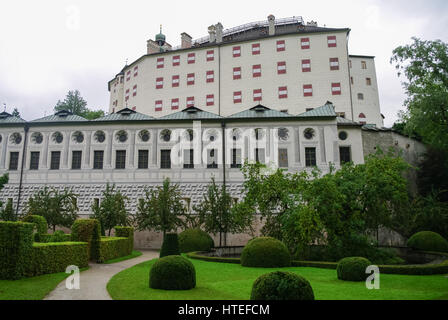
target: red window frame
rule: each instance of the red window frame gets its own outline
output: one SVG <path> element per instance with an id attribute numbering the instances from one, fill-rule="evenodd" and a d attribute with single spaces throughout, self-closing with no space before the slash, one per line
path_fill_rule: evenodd
<path id="1" fill-rule="evenodd" d="M 276 43 L 277 52 L 285 51 L 286 49 L 286 47 L 285 40 L 278 40 Z"/>
<path id="2" fill-rule="evenodd" d="M 252 44 L 252 55 L 259 55 L 261 52 L 261 48 L 260 43 L 254 43 L 256 44 Z"/>
<path id="3" fill-rule="evenodd" d="M 287 87 L 288 86 L 283 86 L 278 88 L 278 93 L 279 99 L 281 99 L 288 98 Z M 286 90 L 286 94 L 285 92 Z"/>
<path id="4" fill-rule="evenodd" d="M 284 74 L 288 73 L 286 71 L 286 62 L 284 61 L 280 62 L 278 62 L 277 65 L 277 73 L 280 74 Z"/>
<path id="5" fill-rule="evenodd" d="M 253 100 L 254 102 L 258 101 L 262 101 L 262 89 L 254 89 L 253 92 Z"/>
<path id="6" fill-rule="evenodd" d="M 241 46 L 234 46 L 232 49 L 232 53 L 234 58 L 236 57 L 240 57 L 241 55 Z"/>
<path id="7" fill-rule="evenodd" d="M 178 75 L 173 75 L 172 78 L 172 87 L 179 87 L 180 80 L 180 76 Z M 177 82 L 174 81 L 177 80 Z"/>
<path id="8" fill-rule="evenodd" d="M 171 100 L 171 108 L 172 110 L 176 110 L 179 109 L 179 98 L 174 98 L 172 99 Z"/>
<path id="9" fill-rule="evenodd" d="M 311 72 L 311 59 L 303 59 L 302 62 L 302 72 Z"/>
<path id="10" fill-rule="evenodd" d="M 163 107 L 163 101 L 161 100 L 156 100 L 155 103 L 155 111 L 162 111 Z"/>
<path id="11" fill-rule="evenodd" d="M 194 106 L 195 102 L 194 97 L 187 97 L 186 100 L 187 107 L 189 107 Z"/>
<path id="12" fill-rule="evenodd" d="M 164 67 L 164 58 L 157 58 L 157 69 L 165 68 Z"/>
<path id="13" fill-rule="evenodd" d="M 330 70 L 332 71 L 339 70 L 339 59 L 337 58 L 331 58 L 329 59 L 330 61 Z M 337 63 L 337 65 L 332 65 L 333 63 Z"/>
<path id="14" fill-rule="evenodd" d="M 187 85 L 194 85 L 195 83 L 195 75 L 194 73 L 190 73 L 188 74 L 187 75 Z"/>
<path id="15" fill-rule="evenodd" d="M 214 50 L 209 50 L 208 52 L 207 50 L 206 56 L 206 60 L 207 62 L 212 61 L 214 61 Z"/>
<path id="16" fill-rule="evenodd" d="M 129 95 L 130 89 L 128 89 L 126 90 L 125 101 L 128 101 L 129 99 Z"/>
<path id="17" fill-rule="evenodd" d="M 163 89 L 163 83 L 164 79 L 163 77 L 159 77 L 157 78 L 156 79 L 156 89 Z"/>
<path id="18" fill-rule="evenodd" d="M 235 91 L 233 94 L 233 102 L 236 103 L 242 103 L 242 92 L 240 91 Z"/>
<path id="19" fill-rule="evenodd" d="M 137 94 L 137 85 L 134 85 L 133 90 L 133 96 L 135 97 Z"/>
<path id="20" fill-rule="evenodd" d="M 332 95 L 341 95 L 341 84 L 339 83 L 332 83 L 331 89 L 332 91 Z"/>
<path id="21" fill-rule="evenodd" d="M 234 67 L 233 70 L 233 80 L 241 79 L 241 67 Z M 237 74 L 235 73 L 239 72 L 239 74 Z"/>
<path id="22" fill-rule="evenodd" d="M 253 65 L 252 70 L 252 74 L 254 78 L 257 77 L 261 77 L 262 73 L 261 72 L 261 64 L 257 64 L 259 65 Z"/>
<path id="23" fill-rule="evenodd" d="M 196 57 L 195 53 L 189 53 L 188 56 L 187 60 L 188 64 L 193 64 L 195 63 L 195 59 Z"/>
<path id="24" fill-rule="evenodd" d="M 313 89 L 312 84 L 306 84 L 308 85 L 303 85 L 303 89 L 304 97 L 309 97 L 313 96 Z"/>
<path id="25" fill-rule="evenodd" d="M 212 70 L 208 71 L 206 71 L 206 82 L 209 83 L 213 83 L 214 81 L 214 71 Z M 213 77 L 208 77 L 211 76 Z"/>
<path id="26" fill-rule="evenodd" d="M 126 81 L 130 81 L 131 77 L 131 70 L 128 70 L 126 74 Z"/>
<path id="27" fill-rule="evenodd" d="M 213 106 L 214 104 L 214 94 L 209 94 L 207 95 L 206 96 L 206 105 L 209 106 Z"/>
<path id="28" fill-rule="evenodd" d="M 172 61 L 172 65 L 175 66 L 179 66 L 180 64 L 180 55 L 175 55 L 177 56 L 173 56 Z"/>
<path id="29" fill-rule="evenodd" d="M 328 36 L 327 39 L 328 46 L 329 48 L 336 47 L 337 47 L 337 45 L 336 36 Z"/>
<path id="30" fill-rule="evenodd" d="M 132 107 L 132 110 L 135 111 L 136 110 L 136 106 Z"/>
<path id="31" fill-rule="evenodd" d="M 301 49 L 310 49 L 310 38 L 306 37 L 308 38 L 301 38 Z"/>
<path id="32" fill-rule="evenodd" d="M 134 77 L 137 77 L 138 75 L 138 66 L 135 66 L 134 69 Z"/>

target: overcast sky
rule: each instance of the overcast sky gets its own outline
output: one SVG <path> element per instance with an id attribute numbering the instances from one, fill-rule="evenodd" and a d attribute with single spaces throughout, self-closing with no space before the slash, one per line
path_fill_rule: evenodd
<path id="1" fill-rule="evenodd" d="M 87 1 L 47 0 L 31 1 L 15 0 L 0 2 L 0 98 L 1 112 L 5 102 L 10 113 L 17 106 L 24 119 L 30 120 L 51 114 L 54 106 L 59 99 L 63 100 L 69 90 L 78 89 L 87 101 L 89 108 L 107 110 L 109 102 L 107 83 L 124 65 L 127 58 L 130 63 L 146 53 L 146 40 L 155 36 L 161 23 L 168 42 L 174 46 L 180 45 L 180 33 L 187 32 L 195 39 L 207 35 L 207 27 L 219 21 L 227 28 L 254 21 L 265 20 L 270 13 L 278 18 L 300 16 L 306 21 L 316 20 L 321 26 L 352 28 L 348 49 L 351 54 L 375 55 L 382 113 L 386 116 L 385 126 L 391 126 L 396 119 L 396 114 L 402 107 L 405 96 L 394 68 L 389 62 L 392 51 L 397 46 L 410 43 L 413 36 L 429 40 L 441 39 L 448 42 L 448 0 L 342 0 L 334 1 L 260 0 L 254 1 L 228 0 L 224 1 L 186 0 L 151 1 L 129 0 L 103 0 Z"/>

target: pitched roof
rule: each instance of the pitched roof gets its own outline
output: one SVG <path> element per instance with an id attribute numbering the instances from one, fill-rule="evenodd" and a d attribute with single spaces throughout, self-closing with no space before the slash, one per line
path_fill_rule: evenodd
<path id="1" fill-rule="evenodd" d="M 13 116 L 10 114 L 6 112 L 2 112 L 1 114 L 0 112 L 0 122 L 1 124 L 10 123 L 24 123 L 27 122 L 23 119 L 19 117 Z"/>
<path id="2" fill-rule="evenodd" d="M 59 122 L 87 122 L 88 120 L 80 116 L 76 115 L 75 115 L 71 112 L 66 110 L 62 110 L 57 112 L 53 115 L 34 120 L 30 122 L 36 123 L 40 123 Z"/>
<path id="3" fill-rule="evenodd" d="M 340 125 L 345 126 L 343 125 L 350 126 L 363 126 L 360 123 L 356 122 L 353 121 L 345 118 L 339 117 L 337 117 L 337 124 Z"/>
<path id="4" fill-rule="evenodd" d="M 226 118 L 232 119 L 236 119 L 249 118 L 253 119 L 260 118 L 283 118 L 294 117 L 291 115 L 286 113 L 271 109 L 262 105 L 258 105 L 248 110 L 242 111 L 238 113 L 231 115 Z"/>
<path id="5" fill-rule="evenodd" d="M 217 119 L 221 119 L 222 117 L 216 114 L 205 111 L 193 106 L 191 106 L 181 111 L 161 117 L 160 120 L 196 120 Z"/>
<path id="6" fill-rule="evenodd" d="M 333 104 L 330 102 L 328 100 L 326 104 L 322 106 L 306 112 L 298 115 L 298 117 L 304 118 L 315 117 L 337 117 Z"/>
<path id="7" fill-rule="evenodd" d="M 96 119 L 91 121 L 100 122 L 114 121 L 118 121 L 149 120 L 154 120 L 154 118 L 150 116 L 140 113 L 137 112 L 128 108 L 125 108 L 115 113 L 112 113 L 108 115 Z"/>

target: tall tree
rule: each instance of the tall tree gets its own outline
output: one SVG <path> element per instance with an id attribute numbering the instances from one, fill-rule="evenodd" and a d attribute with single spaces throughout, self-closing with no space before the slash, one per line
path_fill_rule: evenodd
<path id="1" fill-rule="evenodd" d="M 393 52 L 391 63 L 395 65 L 399 76 L 405 75 L 406 79 L 403 83 L 405 89 L 408 96 L 405 102 L 407 110 L 401 114 L 402 121 L 405 123 L 405 132 L 411 135 L 414 131 L 421 136 L 424 142 L 439 150 L 448 150 L 448 44 L 439 40 L 433 41 L 425 41 L 417 38 L 413 38 L 413 44 L 398 47 Z"/>
<path id="2" fill-rule="evenodd" d="M 9 210 L 11 206 L 12 208 L 12 203 L 9 203 L 9 201 L 3 210 L 2 208 L 3 204 L 0 200 L 0 219 L 5 221 L 14 220 L 11 216 Z M 9 178 L 8 174 L 3 174 L 5 175 L 0 176 L 0 192 L 4 187 L 4 185 L 8 183 L 9 179 Z"/>
<path id="3" fill-rule="evenodd" d="M 63 102 L 59 100 L 54 108 L 55 112 L 56 111 L 66 110 L 71 112 L 76 115 L 83 116 L 88 110 L 87 106 L 87 102 L 83 99 L 79 91 L 77 90 L 73 90 L 75 91 L 69 91 L 66 96 L 66 97 Z"/>

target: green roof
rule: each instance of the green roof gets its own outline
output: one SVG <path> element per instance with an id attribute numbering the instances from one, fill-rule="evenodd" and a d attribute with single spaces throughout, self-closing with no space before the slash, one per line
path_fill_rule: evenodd
<path id="1" fill-rule="evenodd" d="M 361 126 L 361 124 L 345 118 L 339 117 L 337 117 L 337 124 L 340 125 L 346 125 Z"/>
<path id="2" fill-rule="evenodd" d="M 218 119 L 222 119 L 222 117 L 216 114 L 210 112 L 204 111 L 198 108 L 194 107 L 189 107 L 179 112 L 178 112 L 161 117 L 160 120 L 197 120 Z"/>
<path id="3" fill-rule="evenodd" d="M 128 108 L 125 108 L 115 113 L 110 114 L 94 120 L 93 121 L 97 122 L 118 121 L 129 121 L 150 120 L 154 120 L 154 118 L 150 116 L 140 113 L 137 112 Z"/>
<path id="4" fill-rule="evenodd" d="M 298 115 L 298 117 L 337 117 L 333 104 L 331 102 L 327 102 L 325 105 L 306 112 Z"/>
<path id="5" fill-rule="evenodd" d="M 258 105 L 248 110 L 243 111 L 232 115 L 226 118 L 232 119 L 251 118 L 251 119 L 264 118 L 284 118 L 293 117 L 292 115 L 282 112 L 275 110 L 273 110 L 261 105 Z"/>
<path id="6" fill-rule="evenodd" d="M 34 120 L 30 121 L 33 123 L 40 123 L 59 122 L 87 122 L 88 120 L 80 116 L 76 115 L 75 115 L 71 112 L 64 110 L 57 112 L 53 115 Z"/>
<path id="7" fill-rule="evenodd" d="M 6 112 L 2 112 L 1 114 L 0 112 L 0 122 L 1 124 L 10 123 L 23 123 L 27 122 L 25 120 L 18 117 L 13 116 L 10 114 Z"/>

